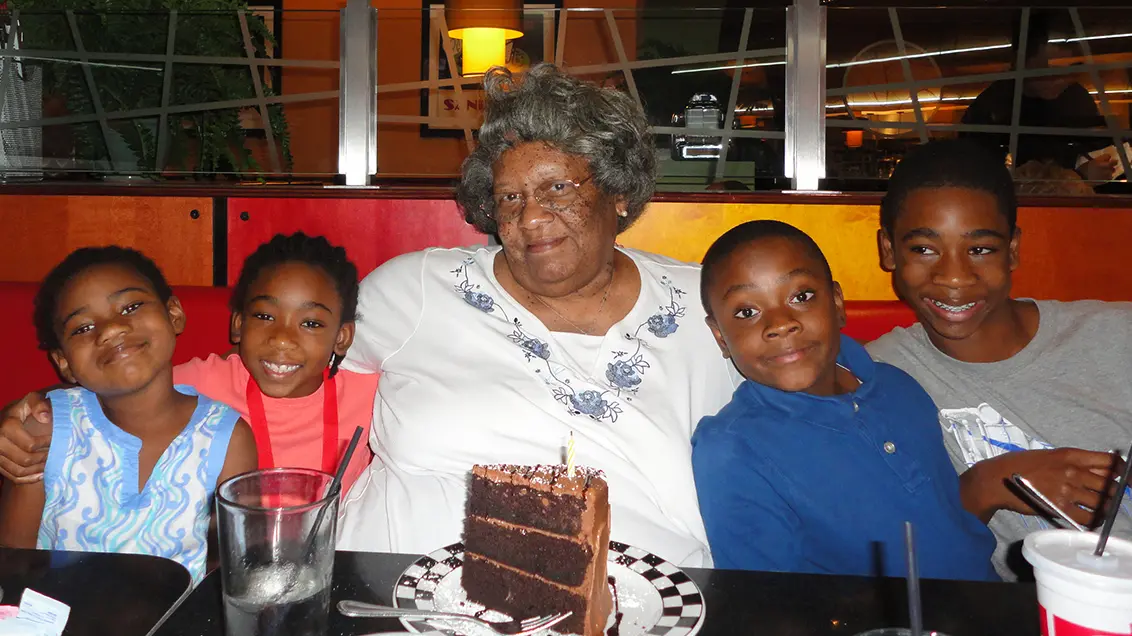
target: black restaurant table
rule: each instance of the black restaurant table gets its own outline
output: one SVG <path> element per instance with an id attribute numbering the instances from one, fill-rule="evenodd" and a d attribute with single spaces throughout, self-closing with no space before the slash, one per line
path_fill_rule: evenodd
<path id="1" fill-rule="evenodd" d="M 696 569 L 684 569 L 703 591 L 707 617 L 700 636 L 741 635 L 791 636 L 852 635 L 873 627 L 907 625 L 907 606 L 903 579 L 892 579 Z M 981 583 L 923 580 L 924 625 L 952 636 L 1037 636 L 1039 632 L 1035 585 L 1031 584 Z M 396 619 L 358 619 L 341 616 L 334 607 L 339 600 L 349 599 L 392 605 L 392 590 L 401 572 L 419 557 L 409 555 L 339 551 L 336 555 L 328 636 L 355 636 L 385 631 L 405 631 Z M 155 636 L 223 636 L 220 578 L 214 571 L 158 629 Z"/>
<path id="2" fill-rule="evenodd" d="M 29 588 L 70 605 L 70 616 L 64 632 L 64 636 L 147 636 L 167 613 L 187 596 L 191 588 L 191 577 L 185 569 L 175 562 L 157 557 L 139 555 L 30 550 L 0 547 L 0 587 L 3 591 L 2 604 L 18 605 L 24 589 Z"/>

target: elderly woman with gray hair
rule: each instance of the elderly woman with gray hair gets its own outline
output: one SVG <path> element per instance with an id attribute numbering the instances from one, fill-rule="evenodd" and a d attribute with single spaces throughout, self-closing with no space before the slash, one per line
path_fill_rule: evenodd
<path id="1" fill-rule="evenodd" d="M 469 224 L 499 237 L 502 248 L 434 249 L 403 255 L 381 266 L 362 282 L 357 335 L 343 366 L 357 372 L 382 372 L 370 441 L 377 459 L 347 495 L 340 524 L 341 549 L 426 553 L 460 539 L 469 469 L 476 463 L 552 464 L 561 462 L 567 440 L 573 435 L 579 464 L 603 469 L 610 485 L 613 538 L 688 566 L 710 565 L 707 540 L 699 514 L 690 460 L 690 437 L 699 419 L 725 405 L 734 387 L 729 365 L 718 353 L 698 302 L 699 267 L 616 246 L 616 236 L 640 217 L 654 189 L 655 151 L 643 112 L 627 94 L 581 82 L 544 63 L 518 78 L 495 68 L 484 78 L 488 103 L 477 149 L 465 160 L 457 198 Z"/>

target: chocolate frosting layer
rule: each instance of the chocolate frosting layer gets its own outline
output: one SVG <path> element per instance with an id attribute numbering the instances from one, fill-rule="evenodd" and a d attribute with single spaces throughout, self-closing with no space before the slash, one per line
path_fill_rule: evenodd
<path id="1" fill-rule="evenodd" d="M 583 530 L 591 525 L 592 519 L 586 516 L 589 502 L 608 499 L 608 487 L 601 471 L 582 467 L 576 469 L 574 478 L 569 478 L 564 466 L 543 465 L 531 466 L 495 465 L 493 466 L 474 466 L 466 513 L 470 516 L 481 517 L 534 528 L 556 534 L 571 536 L 588 535 Z"/>

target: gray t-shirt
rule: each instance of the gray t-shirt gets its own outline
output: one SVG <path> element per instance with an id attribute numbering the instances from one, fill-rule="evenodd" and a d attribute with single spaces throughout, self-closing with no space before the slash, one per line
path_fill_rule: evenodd
<path id="1" fill-rule="evenodd" d="M 1011 359 L 993 363 L 966 363 L 953 359 L 935 348 L 921 325 L 895 329 L 866 347 L 874 358 L 904 369 L 926 389 L 940 410 L 940 420 L 948 453 L 960 474 L 975 462 L 1011 451 L 1068 447 L 1125 453 L 1132 439 L 1132 303 L 1036 301 L 1040 317 L 1038 330 L 1031 342 Z M 999 510 L 988 525 L 1000 543 L 994 557 L 996 569 L 1008 581 L 1029 570 L 1020 554 L 1020 542 L 1029 532 L 1052 526 L 1042 518 Z M 1132 495 L 1126 495 L 1113 534 L 1132 539 Z"/>

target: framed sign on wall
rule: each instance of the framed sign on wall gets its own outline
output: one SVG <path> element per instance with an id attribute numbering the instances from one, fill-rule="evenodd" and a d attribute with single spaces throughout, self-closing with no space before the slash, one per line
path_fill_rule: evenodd
<path id="1" fill-rule="evenodd" d="M 429 123 L 420 125 L 421 136 L 462 136 L 466 118 L 472 129 L 478 128 L 482 120 L 483 90 L 476 84 L 465 84 L 458 92 L 454 86 L 421 89 L 421 115 L 429 118 Z M 521 72 L 540 61 L 553 61 L 556 27 L 557 3 L 525 4 L 523 10 L 523 36 L 507 42 L 506 65 L 512 72 Z M 426 0 L 423 7 L 429 19 L 422 21 L 422 80 L 437 81 L 454 78 L 445 46 L 449 46 L 459 75 L 462 55 L 462 41 L 448 37 L 445 27 L 444 4 Z"/>

